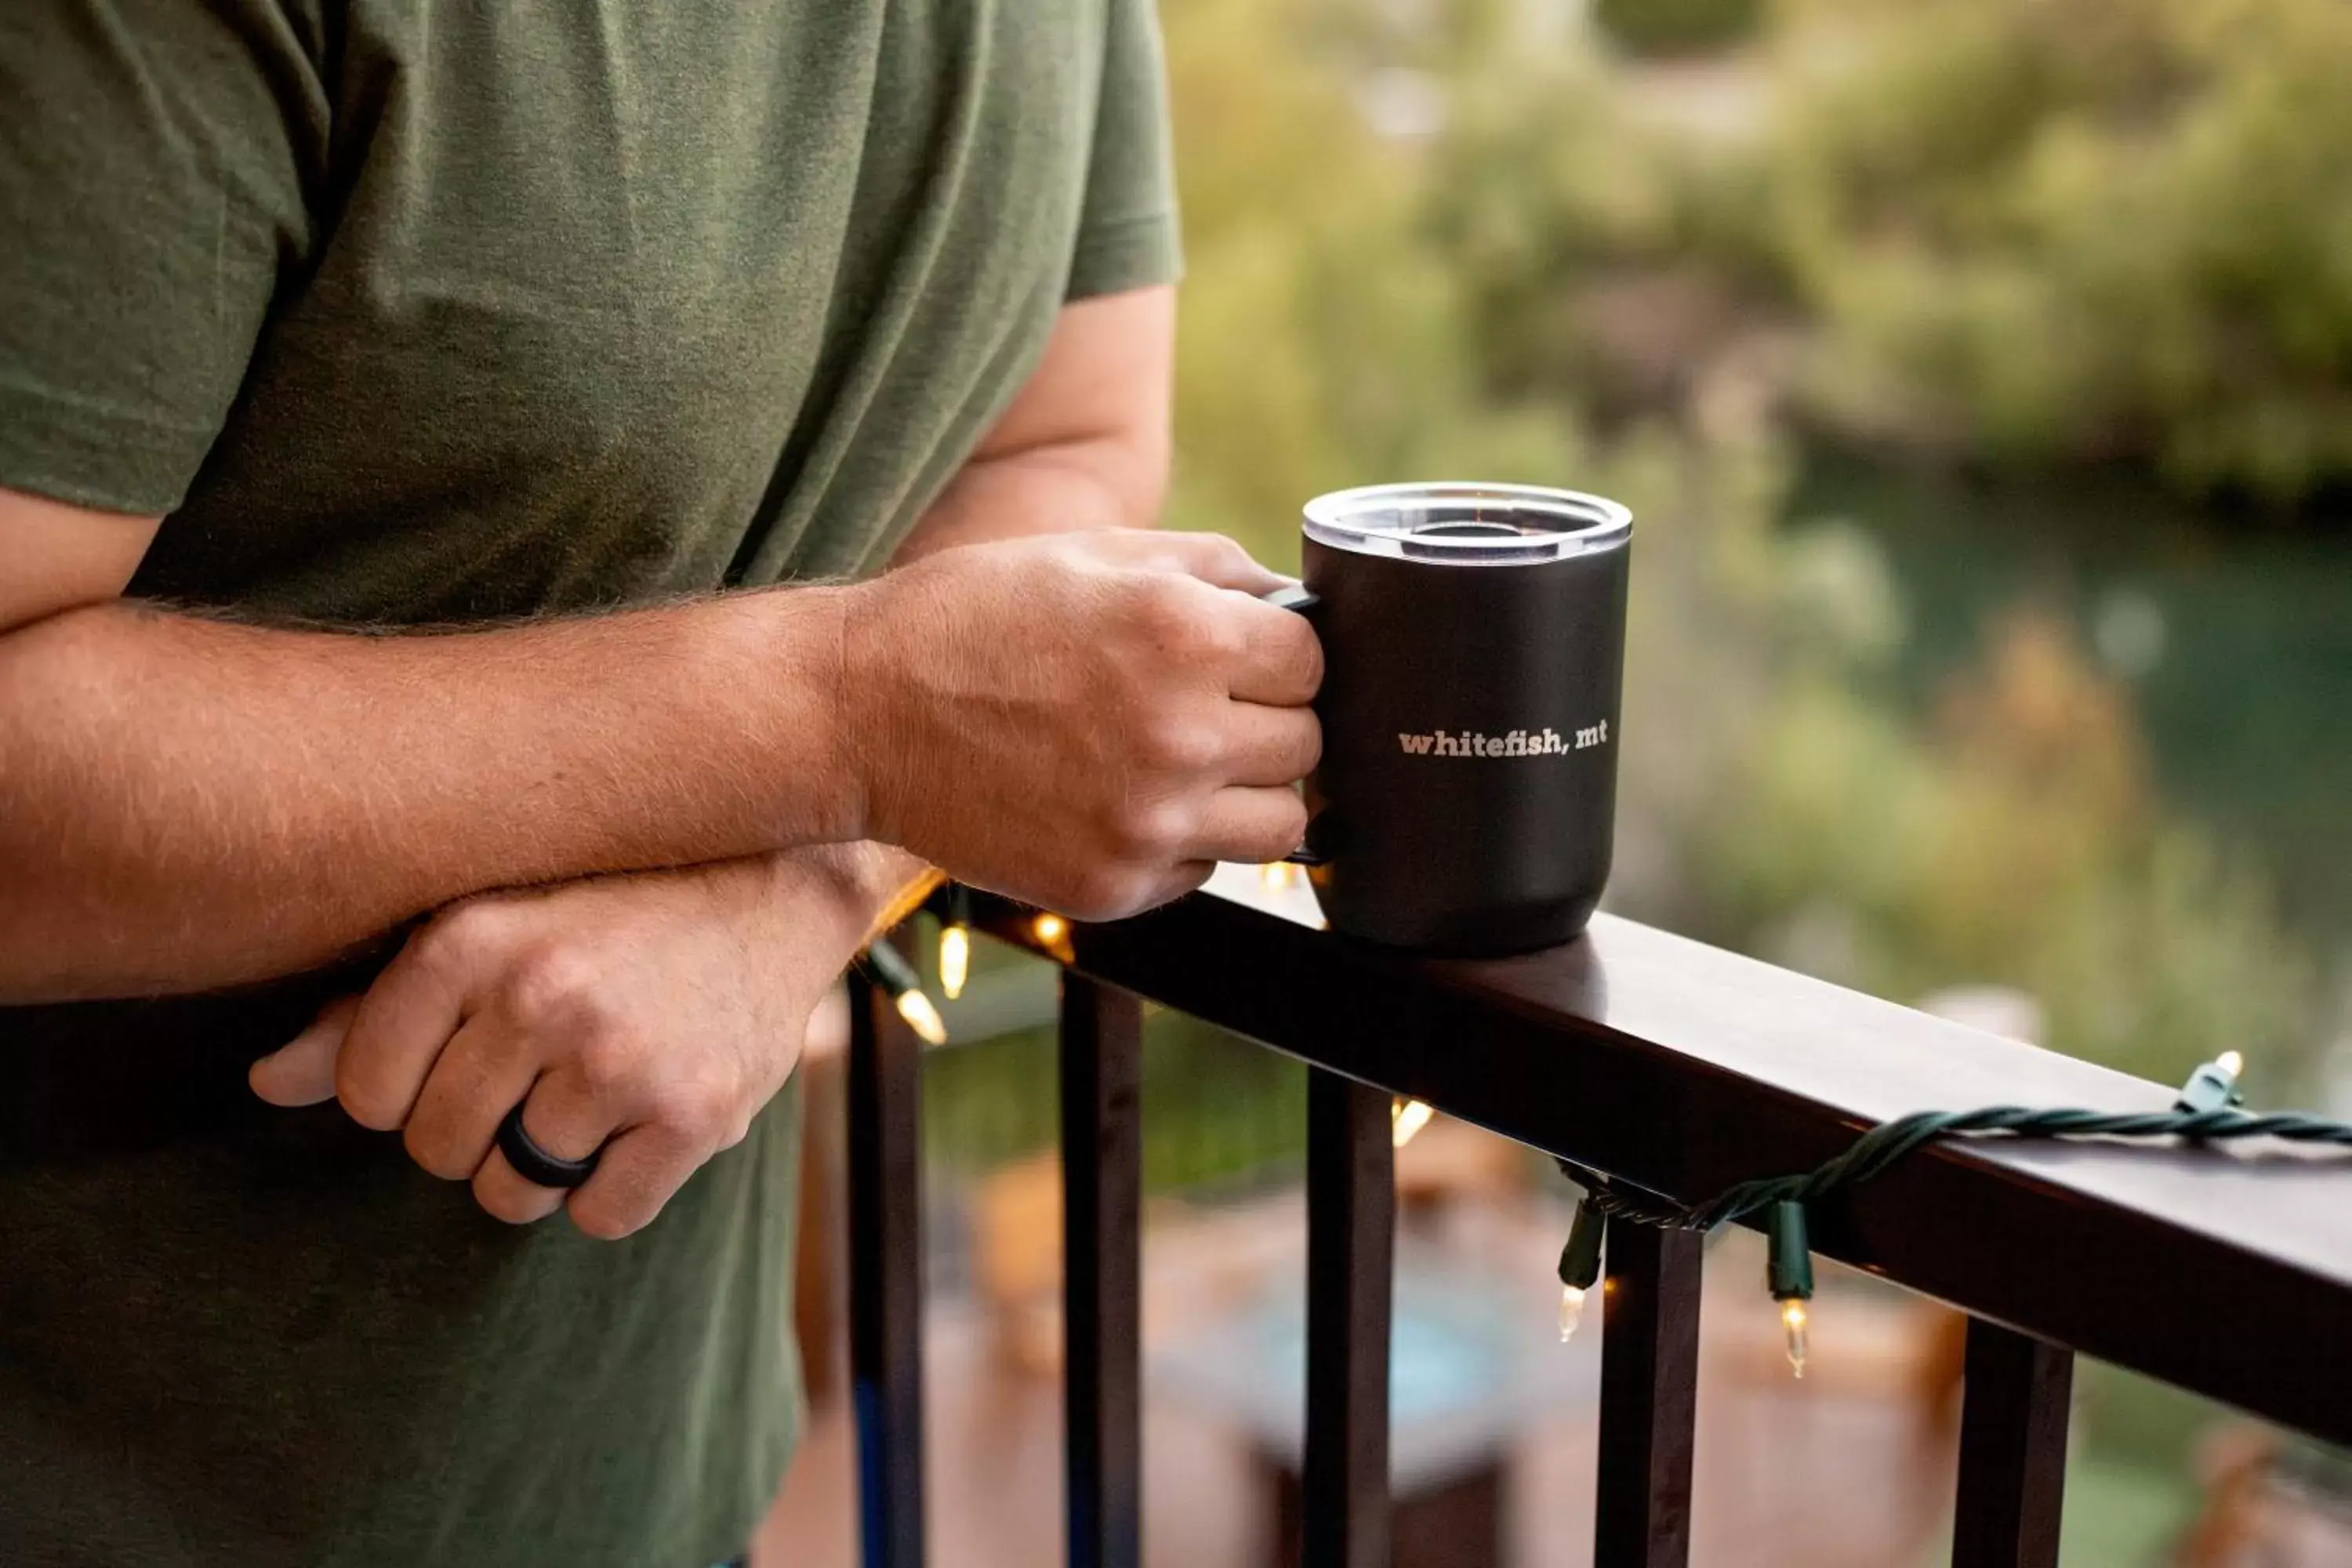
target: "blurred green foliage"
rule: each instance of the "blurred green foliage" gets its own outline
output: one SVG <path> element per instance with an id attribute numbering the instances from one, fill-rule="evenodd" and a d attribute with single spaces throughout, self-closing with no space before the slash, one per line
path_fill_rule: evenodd
<path id="1" fill-rule="evenodd" d="M 2352 475 L 2352 12 L 2339 0 L 1782 0 L 1762 43 L 1679 97 L 1597 56 L 1496 61 L 1445 147 L 1450 210 L 1486 332 L 1512 374 L 1578 375 L 1627 331 L 1617 297 L 1591 288 L 1612 268 L 1671 269 L 1686 283 L 1682 300 L 1645 302 L 1703 337 L 1724 323 L 1787 329 L 1798 350 L 1781 362 L 1790 396 L 1811 419 L 1850 436 L 1994 462 L 2145 461 L 2181 487 L 2290 503 Z"/>
<path id="2" fill-rule="evenodd" d="M 1885 387 L 2000 457 L 2149 455 L 2189 484 L 2231 481 L 2284 500 L 2352 468 L 2352 21 L 2341 0 L 1851 0 L 1813 5 L 1782 47 L 1790 110 L 1779 156 L 1780 251 L 1799 292 L 1832 326 L 1817 394 L 1859 422 Z"/>
<path id="3" fill-rule="evenodd" d="M 1764 8 L 1761 0 L 1595 0 L 1594 18 L 1612 39 L 1633 51 L 1664 54 L 1718 47 L 1743 40 L 1758 28 Z"/>
<path id="4" fill-rule="evenodd" d="M 1452 474 L 1532 481 L 1575 468 L 1580 438 L 1572 423 L 1543 405 L 1504 405 L 1482 395 L 1478 346 L 1464 330 L 1465 283 L 1451 258 L 1418 233 L 1427 170 L 1373 136 L 1358 104 L 1345 49 L 1313 50 L 1318 8 L 1255 0 L 1180 0 L 1167 8 L 1168 51 L 1178 138 L 1188 260 L 1179 349 L 1178 461 L 1171 523 L 1234 532 L 1267 559 L 1296 563 L 1297 508 L 1304 498 L 1381 474 Z"/>

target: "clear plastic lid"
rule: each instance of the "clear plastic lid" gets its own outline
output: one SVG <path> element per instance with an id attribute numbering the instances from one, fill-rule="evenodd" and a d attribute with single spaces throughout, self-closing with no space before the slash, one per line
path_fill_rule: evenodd
<path id="1" fill-rule="evenodd" d="M 1428 482 L 1364 487 L 1321 495 L 1305 505 L 1303 528 L 1307 535 L 1328 546 L 1358 552 L 1465 565 L 1513 564 L 1551 561 L 1622 546 L 1631 535 L 1632 515 L 1624 506 L 1597 496 L 1539 487 L 1459 482 Z"/>

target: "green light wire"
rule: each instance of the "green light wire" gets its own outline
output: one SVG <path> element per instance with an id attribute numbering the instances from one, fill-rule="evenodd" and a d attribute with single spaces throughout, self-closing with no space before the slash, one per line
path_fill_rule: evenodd
<path id="1" fill-rule="evenodd" d="M 1561 1159 L 1562 1173 L 1586 1188 L 1596 1208 L 1612 1218 L 1675 1228 L 1706 1230 L 1742 1219 L 1783 1201 L 1811 1205 L 1876 1175 L 1925 1145 L 1946 1137 L 1996 1134 L 2021 1140 L 2115 1139 L 2136 1140 L 2177 1139 L 2188 1143 L 2225 1142 L 2259 1137 L 2352 1148 L 2352 1125 L 2295 1113 L 2253 1113 L 2225 1106 L 2199 1110 L 2118 1113 L 2080 1110 L 1997 1106 L 1970 1110 L 1916 1112 L 1881 1123 L 1862 1134 L 1851 1147 L 1806 1173 L 1752 1180 L 1736 1184 L 1705 1204 L 1689 1207 L 1630 1194 L 1597 1173 Z"/>
<path id="2" fill-rule="evenodd" d="M 1705 1204 L 1686 1206 L 1621 1186 L 1601 1173 L 1563 1158 L 1557 1162 L 1563 1173 L 1585 1190 L 1559 1271 L 1569 1299 L 1579 1304 L 1600 1276 L 1607 1227 L 1616 1222 L 1704 1232 L 1762 1213 L 1769 1215 L 1767 1286 L 1785 1308 L 1792 1363 L 1802 1376 L 1806 1320 L 1801 1304 L 1813 1294 L 1807 1222 L 1810 1206 L 1867 1181 L 1919 1149 L 1940 1139 L 1986 1137 L 2024 1140 L 2175 1140 L 2189 1146 L 2263 1137 L 2352 1150 L 2352 1125 L 2297 1113 L 2251 1113 L 2236 1107 L 2239 1057 L 2234 1053 L 2199 1068 L 2168 1111 L 2119 1112 L 2000 1106 L 1961 1111 L 1921 1111 L 1890 1120 L 1864 1131 L 1847 1149 L 1807 1173 L 1737 1183 Z M 1571 1321 L 1563 1311 L 1563 1334 Z"/>

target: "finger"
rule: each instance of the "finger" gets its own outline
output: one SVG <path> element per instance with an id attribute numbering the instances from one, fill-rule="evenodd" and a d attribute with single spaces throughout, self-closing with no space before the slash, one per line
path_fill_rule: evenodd
<path id="1" fill-rule="evenodd" d="M 565 1160 L 583 1160 L 598 1153 L 614 1131 L 619 1119 L 607 1110 L 577 1071 L 561 1068 L 541 1076 L 529 1089 L 522 1118 L 523 1131 L 548 1155 Z M 472 1178 L 476 1200 L 488 1214 L 521 1225 L 544 1217 L 564 1205 L 565 1190 L 541 1186 L 523 1178 L 493 1145 Z M 496 1121 L 505 1118 L 502 1107 Z"/>
<path id="2" fill-rule="evenodd" d="M 523 1180 L 507 1162 L 502 1152 L 493 1147 L 472 1179 L 472 1186 L 478 1205 L 494 1217 L 513 1225 L 535 1224 L 562 1208 L 566 1194 L 562 1190 L 541 1186 Z"/>
<path id="3" fill-rule="evenodd" d="M 1228 784 L 1247 786 L 1286 786 L 1304 779 L 1319 762 L 1322 731 L 1315 715 L 1307 710 L 1235 704 L 1224 717 L 1225 753 L 1222 775 Z"/>
<path id="4" fill-rule="evenodd" d="M 1304 838 L 1307 809 L 1297 790 L 1276 787 L 1228 787 L 1214 794 L 1190 846 L 1190 853 L 1206 858 L 1255 864 L 1277 861 L 1296 850 Z"/>
<path id="5" fill-rule="evenodd" d="M 1300 707 L 1311 701 L 1321 684 L 1324 672 L 1323 654 L 1318 639 L 1305 616 L 1247 598 L 1233 603 L 1233 613 L 1240 618 L 1244 632 L 1241 656 L 1226 673 L 1228 692 L 1237 700 L 1282 707 Z"/>
<path id="6" fill-rule="evenodd" d="M 712 1152 L 691 1144 L 673 1130 L 649 1124 L 624 1131 L 606 1147 L 592 1179 L 569 1195 L 565 1205 L 573 1223 L 583 1233 L 599 1239 L 618 1240 L 648 1225 Z"/>
<path id="7" fill-rule="evenodd" d="M 335 1098 L 337 1058 L 361 1000 L 355 994 L 330 1002 L 309 1026 L 285 1046 L 256 1061 L 249 1069 L 248 1083 L 259 1099 L 282 1107 L 299 1107 L 320 1103 Z"/>
<path id="8" fill-rule="evenodd" d="M 1255 595 L 1263 595 L 1294 581 L 1256 562 L 1235 541 L 1220 534 L 1139 531 L 1127 536 L 1140 542 L 1146 559 L 1157 562 L 1217 586 Z"/>
<path id="9" fill-rule="evenodd" d="M 414 935 L 378 976 L 361 1001 L 337 1064 L 336 1090 L 347 1111 L 362 1125 L 383 1131 L 404 1125 L 441 1050 L 461 1026 L 468 989 L 463 958 L 457 946 L 428 926 Z"/>
<path id="10" fill-rule="evenodd" d="M 478 1014 L 466 1021 L 440 1052 L 404 1126 L 404 1144 L 417 1165 L 447 1181 L 468 1180 L 479 1171 L 491 1151 L 500 1121 L 510 1109 L 531 1094 L 541 1062 L 525 1038 L 491 1015 Z"/>

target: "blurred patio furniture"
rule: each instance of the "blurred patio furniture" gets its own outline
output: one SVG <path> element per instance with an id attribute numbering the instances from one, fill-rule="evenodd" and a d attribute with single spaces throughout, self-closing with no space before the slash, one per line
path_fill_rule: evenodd
<path id="1" fill-rule="evenodd" d="M 1531 1428 L 1591 1407 L 1598 1393 L 1598 1357 L 1563 1350 L 1540 1317 L 1525 1310 L 1521 1281 L 1499 1282 L 1475 1258 L 1401 1237 L 1391 1350 L 1391 1415 L 1390 1462 L 1395 1568 L 1491 1568 L 1507 1561 L 1506 1500 L 1517 1452 Z M 1248 1443 L 1256 1486 L 1275 1525 L 1257 1562 L 1283 1568 L 1299 1563 L 1305 1367 L 1304 1277 L 1295 1260 L 1245 1299 L 1160 1347 L 1150 1363 L 1155 1389 L 1233 1427 Z"/>
<path id="2" fill-rule="evenodd" d="M 979 1179 L 969 1200 L 971 1225 L 973 1283 L 987 1317 L 994 1354 L 1004 1369 L 1041 1380 L 1059 1377 L 1062 1365 L 1063 1205 L 1060 1157 L 1049 1151 L 1013 1162 Z"/>
<path id="3" fill-rule="evenodd" d="M 2176 1560 L 2179 1568 L 2352 1568 L 2352 1458 L 2286 1442 L 2275 1429 L 2239 1422 L 2209 1436 L 2200 1458 L 2205 1493 L 2202 1508 L 2188 1531 Z"/>

